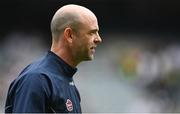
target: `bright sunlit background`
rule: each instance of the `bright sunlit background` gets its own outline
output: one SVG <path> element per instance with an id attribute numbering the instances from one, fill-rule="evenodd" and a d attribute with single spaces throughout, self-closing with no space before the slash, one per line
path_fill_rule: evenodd
<path id="1" fill-rule="evenodd" d="M 50 49 L 51 41 L 51 37 L 49 25 L 52 17 L 56 10 L 63 5 L 71 3 L 82 5 L 92 10 L 97 15 L 100 28 L 100 34 L 103 41 L 96 51 L 95 58 L 93 61 L 83 62 L 78 66 L 78 71 L 74 77 L 75 83 L 81 95 L 81 104 L 83 112 L 105 112 L 109 113 L 116 112 L 127 113 L 134 112 L 158 112 L 156 113 L 167 112 L 171 113 L 176 112 L 180 112 L 180 30 L 180 2 L 173 0 L 162 0 L 158 1 L 154 0 L 110 0 L 112 1 L 94 0 L 41 0 L 37 1 L 33 0 L 29 1 L 17 0 L 11 1 L 0 1 L 0 12 L 1 16 L 0 21 L 0 112 L 4 112 L 5 100 L 9 85 L 13 79 L 15 79 L 23 68 L 34 60 L 42 56 Z"/>

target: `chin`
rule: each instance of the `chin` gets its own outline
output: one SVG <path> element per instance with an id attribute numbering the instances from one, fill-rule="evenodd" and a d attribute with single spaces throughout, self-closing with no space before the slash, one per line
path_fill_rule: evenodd
<path id="1" fill-rule="evenodd" d="M 89 60 L 93 60 L 94 58 L 94 56 L 92 54 L 90 57 L 89 55 Z"/>
<path id="2" fill-rule="evenodd" d="M 92 55 L 89 56 L 84 59 L 86 61 L 90 61 L 94 59 L 94 56 Z"/>

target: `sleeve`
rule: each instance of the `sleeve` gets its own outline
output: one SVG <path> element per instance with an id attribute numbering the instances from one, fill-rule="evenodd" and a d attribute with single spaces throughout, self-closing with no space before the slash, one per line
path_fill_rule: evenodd
<path id="1" fill-rule="evenodd" d="M 14 97 L 13 109 L 13 113 L 37 113 L 39 112 L 44 113 L 46 109 L 46 105 L 48 100 L 47 101 L 48 97 L 47 90 L 45 89 L 47 85 L 47 84 L 43 82 L 44 80 L 41 79 L 41 74 L 37 74 L 33 73 L 35 74 L 29 74 L 24 77 L 19 83 L 16 89 L 16 93 Z"/>

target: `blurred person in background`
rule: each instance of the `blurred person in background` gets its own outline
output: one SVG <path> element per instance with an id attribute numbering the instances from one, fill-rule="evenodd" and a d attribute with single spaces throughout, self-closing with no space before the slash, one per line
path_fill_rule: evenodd
<path id="1" fill-rule="evenodd" d="M 81 113 L 80 98 L 79 92 L 74 84 L 73 80 L 73 76 L 77 70 L 77 66 L 80 62 L 88 60 L 92 60 L 94 57 L 95 49 L 100 42 L 102 41 L 98 33 L 99 29 L 97 19 L 94 13 L 88 9 L 82 6 L 70 4 L 62 7 L 56 12 L 52 19 L 51 23 L 52 41 L 51 50 L 46 53 L 43 57 L 27 66 L 20 74 L 11 84 L 8 91 L 5 108 L 5 113 L 28 113 L 39 112 L 43 113 L 47 112 L 66 113 L 70 112 L 75 113 Z"/>

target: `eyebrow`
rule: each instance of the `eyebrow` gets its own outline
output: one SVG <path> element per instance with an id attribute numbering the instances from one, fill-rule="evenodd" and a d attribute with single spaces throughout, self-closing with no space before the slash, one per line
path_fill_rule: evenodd
<path id="1" fill-rule="evenodd" d="M 92 29 L 94 30 L 90 30 L 90 33 L 98 32 L 100 30 L 98 29 Z"/>

